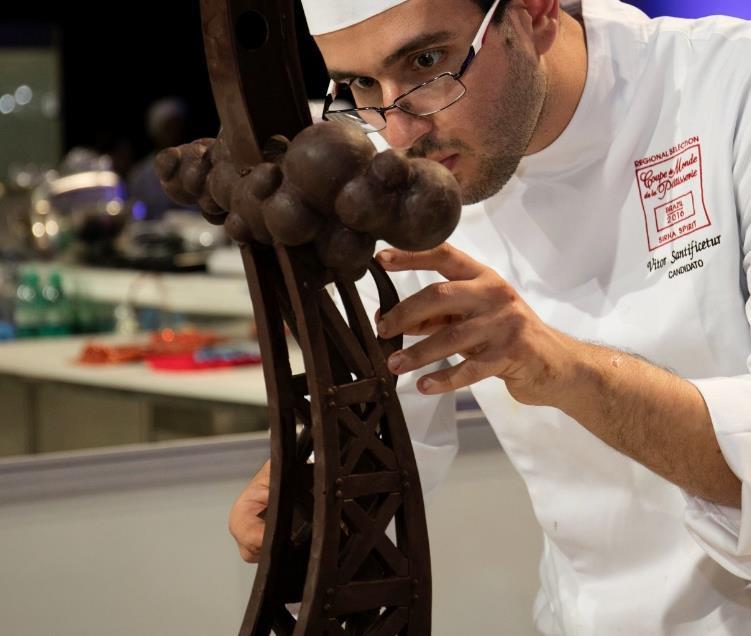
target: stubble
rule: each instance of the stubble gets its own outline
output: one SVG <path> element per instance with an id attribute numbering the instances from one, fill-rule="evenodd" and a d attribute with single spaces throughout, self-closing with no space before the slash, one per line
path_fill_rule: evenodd
<path id="1" fill-rule="evenodd" d="M 506 84 L 495 103 L 483 113 L 478 114 L 476 125 L 485 142 L 476 150 L 460 139 L 439 140 L 432 137 L 426 137 L 418 141 L 408 152 L 408 156 L 423 157 L 451 150 L 459 152 L 474 159 L 476 167 L 475 173 L 460 179 L 463 203 L 469 205 L 489 198 L 501 190 L 509 181 L 515 173 L 528 148 L 542 114 L 547 94 L 547 79 L 545 74 L 534 61 L 525 56 L 515 42 L 515 35 L 510 26 L 506 25 L 503 34 L 505 38 L 509 69 Z"/>

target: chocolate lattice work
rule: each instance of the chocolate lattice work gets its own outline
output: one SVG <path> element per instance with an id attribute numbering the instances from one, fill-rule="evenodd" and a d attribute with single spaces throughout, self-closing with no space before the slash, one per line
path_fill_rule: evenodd
<path id="1" fill-rule="evenodd" d="M 390 151 L 378 155 L 360 130 L 327 123 L 311 127 L 295 46 L 291 0 L 202 0 L 202 20 L 212 85 L 223 128 L 217 140 L 206 139 L 161 153 L 156 163 L 166 190 L 178 202 L 198 202 L 210 223 L 222 224 L 240 246 L 258 329 L 268 396 L 271 437 L 271 475 L 264 541 L 252 593 L 240 631 L 242 636 L 301 635 L 423 636 L 430 633 L 431 591 L 429 550 L 421 488 L 410 440 L 385 357 L 401 347 L 401 337 L 386 342 L 375 335 L 353 283 L 369 269 L 379 293 L 382 314 L 399 301 L 388 277 L 371 258 L 377 238 L 406 249 L 428 249 L 445 240 L 456 225 L 460 210 L 459 187 L 441 165 Z M 291 374 L 285 324 L 303 351 L 304 375 Z M 335 285 L 344 309 L 339 310 L 325 287 Z M 393 521 L 395 538 L 390 538 L 386 529 Z"/>

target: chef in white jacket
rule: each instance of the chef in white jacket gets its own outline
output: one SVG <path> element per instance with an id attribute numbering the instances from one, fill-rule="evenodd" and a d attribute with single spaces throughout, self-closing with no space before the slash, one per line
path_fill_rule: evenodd
<path id="1" fill-rule="evenodd" d="M 440 483 L 456 450 L 452 391 L 469 386 L 527 487 L 545 539 L 534 622 L 546 636 L 751 635 L 751 145 L 751 24 L 723 17 L 694 21 L 650 18 L 618 0 L 584 0 L 577 18 L 560 11 L 558 0 L 305 0 L 306 17 L 333 78 L 332 98 L 349 89 L 361 110 L 342 113 L 337 101 L 329 105 L 329 119 L 349 117 L 409 154 L 439 160 L 459 179 L 466 205 L 451 243 L 428 253 L 380 252 L 381 263 L 394 274 L 403 302 L 378 320 L 381 335 L 407 334 L 404 349 L 391 357 L 426 491 Z M 255 515 L 263 506 L 267 466 L 254 478 L 233 507 L 230 526 L 245 560 L 256 560 L 264 527 Z"/>

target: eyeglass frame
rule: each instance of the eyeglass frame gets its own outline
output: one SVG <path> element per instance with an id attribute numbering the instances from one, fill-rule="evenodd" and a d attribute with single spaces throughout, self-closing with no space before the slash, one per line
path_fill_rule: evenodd
<path id="1" fill-rule="evenodd" d="M 496 10 L 501 0 L 496 0 L 483 19 L 471 44 L 468 54 L 458 72 L 454 73 L 446 71 L 414 87 L 395 98 L 391 105 L 384 107 L 364 107 L 336 110 L 329 110 L 336 99 L 341 83 L 332 80 L 329 85 L 323 108 L 322 119 L 328 121 L 327 114 L 332 113 L 356 113 L 364 111 L 376 111 L 384 121 L 383 127 L 376 130 L 366 130 L 366 135 L 382 131 L 387 127 L 386 113 L 395 109 L 417 117 L 427 117 L 442 112 L 462 99 L 467 94 L 467 89 L 461 79 L 481 50 L 484 43 Z M 398 103 L 406 97 L 432 83 L 447 76 L 451 77 L 462 86 L 463 92 L 448 104 L 431 112 L 419 114 L 410 112 L 402 108 Z M 350 80 L 349 85 L 355 80 Z"/>

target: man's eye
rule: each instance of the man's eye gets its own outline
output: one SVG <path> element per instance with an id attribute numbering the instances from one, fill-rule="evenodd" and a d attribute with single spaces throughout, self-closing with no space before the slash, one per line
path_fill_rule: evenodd
<path id="1" fill-rule="evenodd" d="M 351 83 L 351 86 L 361 90 L 368 90 L 373 88 L 375 84 L 375 80 L 373 78 L 363 77 L 354 79 Z"/>
<path id="2" fill-rule="evenodd" d="M 415 58 L 414 63 L 419 69 L 427 69 L 435 67 L 444 57 L 444 53 L 441 51 L 429 51 L 420 54 Z"/>

